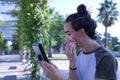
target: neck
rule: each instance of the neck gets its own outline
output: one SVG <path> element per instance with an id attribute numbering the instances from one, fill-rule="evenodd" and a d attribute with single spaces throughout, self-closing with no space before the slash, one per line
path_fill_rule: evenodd
<path id="1" fill-rule="evenodd" d="M 82 48 L 83 52 L 90 52 L 95 50 L 99 47 L 101 46 L 94 40 L 88 39 L 85 41 L 85 44 L 84 42 Z"/>

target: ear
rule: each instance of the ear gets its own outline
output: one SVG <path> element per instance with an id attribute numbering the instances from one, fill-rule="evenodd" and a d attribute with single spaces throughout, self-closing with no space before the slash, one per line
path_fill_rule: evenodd
<path id="1" fill-rule="evenodd" d="M 79 31 L 80 35 L 85 35 L 85 31 L 84 28 L 81 28 Z"/>

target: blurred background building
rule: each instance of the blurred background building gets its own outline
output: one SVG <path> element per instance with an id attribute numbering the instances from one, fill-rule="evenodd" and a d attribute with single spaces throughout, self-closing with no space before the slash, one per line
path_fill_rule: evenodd
<path id="1" fill-rule="evenodd" d="M 0 20 L 4 22 L 5 24 L 1 26 L 0 27 L 0 32 L 2 32 L 4 39 L 4 49 L 5 47 L 4 53 L 7 54 L 17 54 L 18 52 L 17 53 L 15 49 L 17 49 L 17 44 L 14 39 L 14 37 L 16 34 L 17 26 L 16 28 L 17 22 L 16 24 L 17 19 L 18 18 L 12 15 L 12 10 L 14 10 L 16 6 L 16 4 L 18 0 L 0 0 Z"/>

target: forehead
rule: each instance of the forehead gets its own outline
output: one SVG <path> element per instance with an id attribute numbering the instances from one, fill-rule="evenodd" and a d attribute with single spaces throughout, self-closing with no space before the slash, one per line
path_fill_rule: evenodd
<path id="1" fill-rule="evenodd" d="M 66 23 L 65 22 L 64 29 L 65 32 L 70 31 L 71 32 L 73 30 L 70 22 Z"/>

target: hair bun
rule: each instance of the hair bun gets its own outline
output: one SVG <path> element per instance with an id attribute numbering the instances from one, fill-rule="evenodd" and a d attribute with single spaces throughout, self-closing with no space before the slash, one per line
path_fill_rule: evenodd
<path id="1" fill-rule="evenodd" d="M 87 15 L 88 11 L 87 13 L 86 6 L 83 4 L 79 5 L 77 8 L 77 12 L 81 15 Z"/>

